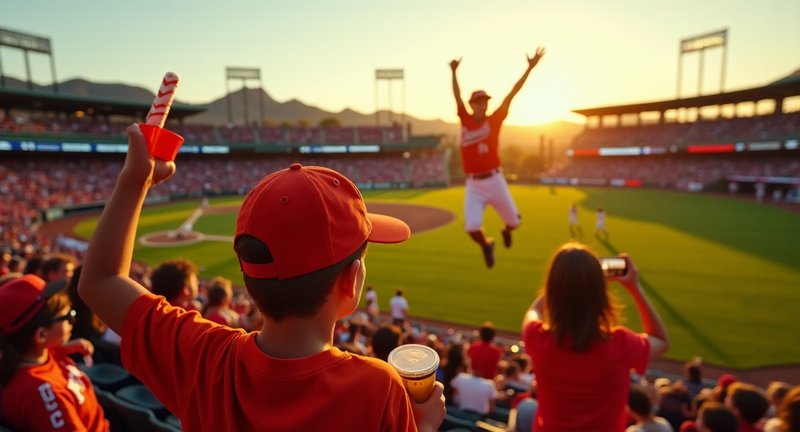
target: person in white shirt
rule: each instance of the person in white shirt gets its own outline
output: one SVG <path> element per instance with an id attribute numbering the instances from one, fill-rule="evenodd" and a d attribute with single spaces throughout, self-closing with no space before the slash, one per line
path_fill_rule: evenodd
<path id="1" fill-rule="evenodd" d="M 583 236 L 583 232 L 581 227 L 578 221 L 577 207 L 574 203 L 570 208 L 569 213 L 569 228 L 571 237 L 580 240 Z"/>
<path id="2" fill-rule="evenodd" d="M 609 236 L 608 232 L 605 227 L 606 213 L 602 208 L 598 208 L 596 212 L 596 221 L 595 236 L 599 238 L 602 234 L 605 238 L 607 240 Z"/>
<path id="3" fill-rule="evenodd" d="M 448 367 L 458 372 L 448 383 L 454 404 L 458 409 L 484 415 L 494 412 L 497 393 L 495 383 L 491 380 L 474 375 L 467 355 L 464 354 L 465 346 L 457 343 L 448 352 Z"/>
<path id="4" fill-rule="evenodd" d="M 395 296 L 390 300 L 390 306 L 392 319 L 394 324 L 398 326 L 402 327 L 406 319 L 409 306 L 407 300 L 403 296 L 403 290 L 398 289 Z"/>
<path id="5" fill-rule="evenodd" d="M 372 286 L 368 286 L 364 297 L 366 302 L 365 307 L 367 313 L 369 317 L 370 322 L 376 323 L 379 315 L 378 297 L 376 292 Z"/>
<path id="6" fill-rule="evenodd" d="M 628 404 L 628 410 L 630 414 L 637 422 L 629 427 L 624 432 L 673 432 L 674 430 L 668 421 L 661 417 L 654 416 L 652 402 L 649 396 L 641 386 L 632 385 L 629 391 Z"/>

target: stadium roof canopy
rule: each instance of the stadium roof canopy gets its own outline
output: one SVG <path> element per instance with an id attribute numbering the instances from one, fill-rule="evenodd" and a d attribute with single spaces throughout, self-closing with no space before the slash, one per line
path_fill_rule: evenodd
<path id="1" fill-rule="evenodd" d="M 800 73 L 797 72 L 780 80 L 765 86 L 715 94 L 669 100 L 647 102 L 632 104 L 601 107 L 573 110 L 573 112 L 589 117 L 594 116 L 627 114 L 656 111 L 661 112 L 672 109 L 714 106 L 771 99 L 779 100 L 789 97 L 800 95 Z"/>
<path id="2" fill-rule="evenodd" d="M 0 107 L 9 108 L 72 113 L 79 111 L 92 111 L 96 114 L 117 115 L 137 117 L 143 117 L 150 109 L 150 103 L 134 102 L 59 94 L 48 91 L 32 90 L 0 87 Z M 174 103 L 169 114 L 171 119 L 181 120 L 188 116 L 200 113 L 206 110 L 205 106 L 194 105 L 179 103 Z"/>

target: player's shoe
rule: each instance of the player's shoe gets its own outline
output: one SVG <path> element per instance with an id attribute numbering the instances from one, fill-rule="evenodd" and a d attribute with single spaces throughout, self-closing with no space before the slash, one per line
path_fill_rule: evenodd
<path id="1" fill-rule="evenodd" d="M 487 268 L 493 268 L 495 261 L 494 254 L 494 250 L 495 244 L 494 239 L 490 238 L 486 238 L 486 246 L 482 247 L 484 258 Z"/>
<path id="2" fill-rule="evenodd" d="M 510 248 L 512 245 L 512 230 L 508 229 L 504 229 L 500 232 L 502 233 L 503 243 L 505 247 L 506 248 Z"/>

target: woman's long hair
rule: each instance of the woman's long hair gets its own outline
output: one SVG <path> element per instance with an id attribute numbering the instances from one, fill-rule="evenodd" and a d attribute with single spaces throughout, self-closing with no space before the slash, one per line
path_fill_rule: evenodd
<path id="1" fill-rule="evenodd" d="M 446 361 L 442 369 L 443 373 L 444 395 L 446 400 L 452 400 L 453 394 L 453 390 L 450 384 L 451 380 L 457 375 L 464 370 L 465 363 L 464 352 L 464 346 L 460 343 L 454 343 L 448 348 Z"/>
<path id="2" fill-rule="evenodd" d="M 606 340 L 612 329 L 619 321 L 618 309 L 608 291 L 605 277 L 597 256 L 585 246 L 577 243 L 567 243 L 557 251 L 552 260 L 544 289 L 544 321 L 552 332 L 559 345 L 564 347 L 568 337 L 570 349 L 575 352 L 583 352 L 589 349 L 593 342 Z"/>
<path id="3" fill-rule="evenodd" d="M 9 334 L 0 333 L 0 388 L 5 386 L 9 383 L 16 372 L 22 360 L 24 353 L 33 347 L 33 338 L 35 333 L 38 328 L 46 326 L 49 321 L 61 310 L 71 305 L 68 293 L 65 291 L 60 291 L 49 298 L 42 308 L 32 319 L 16 332 Z"/>

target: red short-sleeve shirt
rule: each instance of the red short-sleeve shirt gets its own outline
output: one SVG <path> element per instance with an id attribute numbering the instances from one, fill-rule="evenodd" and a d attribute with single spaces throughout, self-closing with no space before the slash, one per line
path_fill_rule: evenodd
<path id="1" fill-rule="evenodd" d="M 502 355 L 502 350 L 493 344 L 482 341 L 478 341 L 470 346 L 467 353 L 470 359 L 473 371 L 477 376 L 488 379 L 494 379 L 497 373 L 497 366 Z"/>
<path id="2" fill-rule="evenodd" d="M 149 388 L 164 405 L 180 419 L 185 430 L 230 431 L 268 430 L 272 431 L 339 430 L 416 431 L 409 399 L 399 375 L 386 362 L 346 353 L 334 348 L 309 357 L 294 359 L 279 359 L 268 356 L 257 347 L 255 339 L 257 332 L 249 333 L 220 325 L 204 319 L 197 313 L 173 307 L 161 297 L 144 294 L 128 309 L 123 326 L 121 350 L 124 365 Z"/>
<path id="3" fill-rule="evenodd" d="M 639 373 L 644 373 L 649 359 L 649 342 L 646 335 L 635 333 L 624 327 L 614 328 L 608 341 L 595 343 L 586 352 L 576 353 L 569 349 L 569 340 L 564 344 L 567 348 L 560 347 L 551 332 L 543 326 L 542 321 L 532 321 L 523 327 L 523 337 L 536 374 L 539 406 L 536 419 L 536 432 L 559 431 L 623 431 L 625 427 L 627 397 L 630 384 L 630 370 L 635 370 Z"/>

